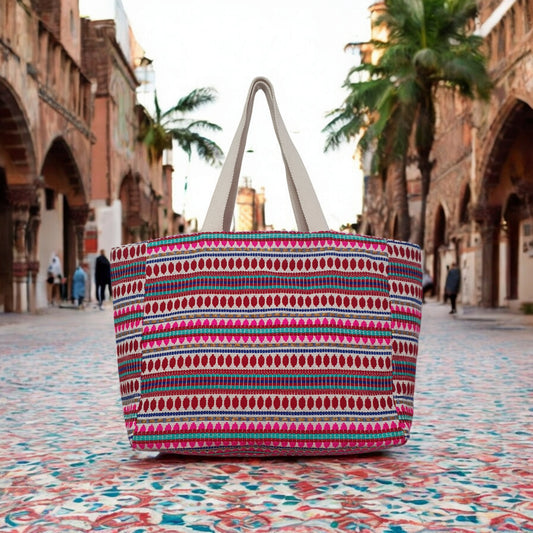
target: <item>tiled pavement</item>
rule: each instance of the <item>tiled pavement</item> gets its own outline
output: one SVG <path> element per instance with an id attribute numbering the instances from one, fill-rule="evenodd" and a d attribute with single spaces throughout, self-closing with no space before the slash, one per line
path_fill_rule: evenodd
<path id="1" fill-rule="evenodd" d="M 430 302 L 424 306 L 413 433 L 407 446 L 380 454 L 327 459 L 201 459 L 138 454 L 129 449 L 122 421 L 115 362 L 111 309 L 101 312 L 90 307 L 83 312 L 53 308 L 37 316 L 0 315 L 0 531 L 43 532 L 67 531 L 290 532 L 384 532 L 391 533 L 429 531 L 533 531 L 533 430 L 532 426 L 533 328 L 530 322 L 516 315 L 469 310 L 451 318 L 446 307 Z"/>

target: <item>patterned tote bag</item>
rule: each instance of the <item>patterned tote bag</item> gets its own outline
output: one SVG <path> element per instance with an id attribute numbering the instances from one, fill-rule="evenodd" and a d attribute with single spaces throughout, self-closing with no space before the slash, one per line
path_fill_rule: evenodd
<path id="1" fill-rule="evenodd" d="M 220 175 L 202 231 L 116 247 L 111 252 L 114 315 L 120 388 L 127 431 L 132 448 L 139 450 L 226 456 L 323 455 L 365 453 L 404 444 L 409 437 L 413 413 L 416 358 L 421 319 L 421 251 L 415 244 L 329 231 L 307 173 L 280 116 L 271 83 L 263 77 L 252 81 L 243 115 Z M 255 96 L 260 89 L 265 93 L 286 169 L 287 181 L 298 231 L 230 232 L 244 148 Z"/>

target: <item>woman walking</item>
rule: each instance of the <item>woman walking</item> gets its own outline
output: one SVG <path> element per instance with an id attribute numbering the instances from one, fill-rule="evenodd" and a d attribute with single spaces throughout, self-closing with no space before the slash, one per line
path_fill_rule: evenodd
<path id="1" fill-rule="evenodd" d="M 445 285 L 445 295 L 449 297 L 451 305 L 451 309 L 449 314 L 456 314 L 456 303 L 457 295 L 459 291 L 460 287 L 460 271 L 456 264 L 457 263 L 452 263 L 447 275 Z"/>

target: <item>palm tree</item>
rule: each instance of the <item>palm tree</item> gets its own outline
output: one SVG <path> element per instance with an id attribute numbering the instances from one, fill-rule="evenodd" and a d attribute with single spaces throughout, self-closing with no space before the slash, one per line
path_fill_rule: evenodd
<path id="1" fill-rule="evenodd" d="M 377 25 L 385 25 L 388 35 L 386 40 L 372 40 L 369 44 L 379 50 L 381 55 L 375 64 L 365 62 L 350 70 L 344 85 L 349 94 L 342 106 L 330 113 L 331 119 L 324 129 L 328 135 L 325 150 L 337 147 L 340 143 L 361 135 L 358 146 L 361 151 L 373 150 L 373 169 L 386 176 L 385 168 L 392 164 L 403 166 L 403 178 L 405 182 L 405 166 L 412 155 L 421 175 L 421 199 L 420 228 L 414 240 L 423 246 L 427 201 L 434 162 L 430 157 L 435 138 L 436 116 L 435 103 L 439 90 L 452 90 L 467 98 L 488 100 L 492 84 L 486 68 L 486 58 L 482 51 L 483 39 L 472 32 L 477 14 L 476 0 L 384 0 L 384 12 L 376 20 Z M 351 81 L 356 74 L 358 79 Z"/>
<path id="2" fill-rule="evenodd" d="M 214 89 L 207 87 L 195 89 L 180 99 L 176 105 L 162 113 L 156 93 L 154 100 L 155 108 L 155 116 L 142 123 L 139 137 L 147 147 L 150 162 L 156 162 L 160 160 L 165 149 L 171 149 L 174 140 L 191 159 L 193 146 L 201 159 L 212 165 L 219 164 L 223 156 L 223 151 L 215 142 L 201 134 L 202 130 L 220 131 L 221 127 L 208 121 L 191 119 L 184 115 L 194 111 L 201 106 L 215 101 L 216 93 Z"/>

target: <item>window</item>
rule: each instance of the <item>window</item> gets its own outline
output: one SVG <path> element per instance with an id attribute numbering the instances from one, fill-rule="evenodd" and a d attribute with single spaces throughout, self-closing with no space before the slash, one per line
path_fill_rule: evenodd
<path id="1" fill-rule="evenodd" d="M 513 42 L 518 36 L 516 32 L 516 30 L 515 9 L 513 7 L 510 11 L 509 15 L 510 25 L 510 37 L 509 41 L 511 50 L 513 47 Z"/>
<path id="2" fill-rule="evenodd" d="M 76 35 L 76 28 L 74 15 L 72 10 L 70 10 L 70 15 L 69 13 L 70 19 L 70 28 L 71 34 L 74 38 Z"/>
<path id="3" fill-rule="evenodd" d="M 471 200 L 471 194 L 470 187 L 467 185 L 461 200 L 460 209 L 460 224 L 467 224 L 470 219 L 470 215 L 469 211 Z"/>
<path id="4" fill-rule="evenodd" d="M 506 28 L 505 19 L 501 21 L 501 23 L 496 30 L 498 33 L 498 45 L 497 56 L 498 60 L 504 58 L 506 53 Z"/>

